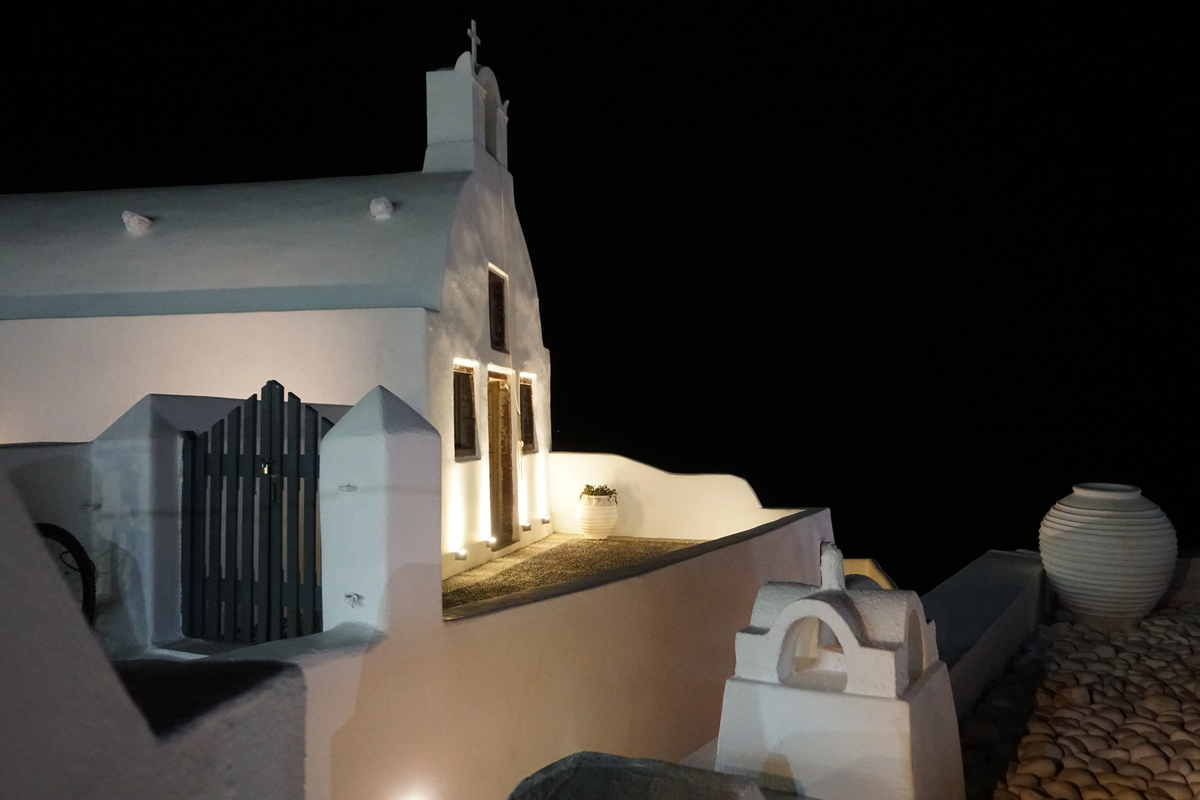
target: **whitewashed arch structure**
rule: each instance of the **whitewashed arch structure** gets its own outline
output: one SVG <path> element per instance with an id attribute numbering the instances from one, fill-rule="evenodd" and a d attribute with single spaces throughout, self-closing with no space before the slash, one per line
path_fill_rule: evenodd
<path id="1" fill-rule="evenodd" d="M 962 768 L 958 752 L 956 718 L 947 669 L 938 659 L 934 624 L 926 621 L 921 601 L 914 592 L 876 589 L 846 590 L 841 553 L 832 545 L 825 546 L 822 558 L 822 584 L 768 583 L 758 593 L 749 626 L 735 635 L 736 671 L 726 684 L 716 764 L 720 771 L 753 776 L 763 787 L 827 798 L 884 797 L 914 800 L 960 800 L 963 796 Z"/>

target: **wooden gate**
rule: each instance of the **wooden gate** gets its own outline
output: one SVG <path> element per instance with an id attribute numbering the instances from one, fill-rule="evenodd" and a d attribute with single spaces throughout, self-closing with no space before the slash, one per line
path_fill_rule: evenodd
<path id="1" fill-rule="evenodd" d="M 188 637 L 246 642 L 262 642 L 305 635 L 323 630 L 319 569 L 319 522 L 317 510 L 318 442 L 333 425 L 289 392 L 285 403 L 283 385 L 269 380 L 259 398 L 253 395 L 205 433 L 185 432 L 183 470 L 181 571 L 183 633 Z"/>

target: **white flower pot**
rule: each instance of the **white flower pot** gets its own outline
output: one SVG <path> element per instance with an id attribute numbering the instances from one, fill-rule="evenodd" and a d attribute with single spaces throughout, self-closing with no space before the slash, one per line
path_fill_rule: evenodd
<path id="1" fill-rule="evenodd" d="M 1079 621 L 1104 630 L 1130 630 L 1153 609 L 1168 588 L 1175 568 L 1177 549 L 1175 529 L 1160 507 L 1141 495 L 1140 488 L 1123 484 L 1085 483 L 1074 486 L 1072 494 L 1059 501 L 1046 515 L 1040 527 L 1039 542 L 1044 568 L 1062 604 L 1076 615 Z"/>
<path id="2" fill-rule="evenodd" d="M 576 509 L 576 520 L 583 534 L 590 539 L 604 539 L 608 537 L 616 523 L 618 511 L 615 497 L 583 495 L 579 499 Z"/>

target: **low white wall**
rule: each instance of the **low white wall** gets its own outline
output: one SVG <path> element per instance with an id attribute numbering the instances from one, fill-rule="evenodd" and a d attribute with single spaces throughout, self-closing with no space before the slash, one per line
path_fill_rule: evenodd
<path id="1" fill-rule="evenodd" d="M 0 473 L 0 741 L 0 795 L 7 800 L 124 800 L 131 798 L 206 797 L 252 797 L 264 800 L 294 800 L 300 796 L 300 754 L 293 735 L 278 733 L 294 729 L 304 692 L 295 674 L 287 674 L 216 707 L 167 739 L 157 739 L 125 689 L 59 576 L 7 476 Z"/>
<path id="2" fill-rule="evenodd" d="M 119 657 L 180 639 L 180 512 L 183 431 L 203 432 L 243 401 L 231 398 L 146 395 L 110 425 L 93 443 L 0 445 L 0 473 L 7 474 L 31 520 L 56 524 L 76 536 L 96 566 L 97 612 L 96 631 L 109 654 Z M 335 422 L 347 411 L 345 406 L 315 405 L 321 414 Z"/>
<path id="3" fill-rule="evenodd" d="M 555 452 L 550 454 L 550 495 L 552 524 L 556 533 L 582 533 L 575 520 L 575 507 L 584 484 L 606 484 L 618 490 L 618 520 L 612 534 L 616 536 L 697 539 L 712 539 L 748 529 L 793 513 L 796 509 L 763 509 L 747 480 L 731 475 L 684 475 L 669 473 L 622 456 L 610 454 Z"/>
<path id="4" fill-rule="evenodd" d="M 0 474 L 0 638 L 4 654 L 0 659 L 0 792 L 5 798 L 56 798 L 101 796 L 94 787 L 124 788 L 132 794 L 144 776 L 143 760 L 152 756 L 155 740 L 123 689 L 53 565 L 6 476 Z M 121 782 L 110 765 L 124 758 L 131 759 L 122 771 L 129 776 Z"/>
<path id="5" fill-rule="evenodd" d="M 35 522 L 51 523 L 70 531 L 90 552 L 92 497 L 91 443 L 0 445 L 0 473 L 7 474 L 30 518 Z"/>
<path id="6" fill-rule="evenodd" d="M 181 520 L 182 430 L 205 431 L 242 401 L 224 398 L 151 395 L 144 397 L 104 431 L 92 444 L 93 476 L 92 546 L 88 549 L 97 565 L 97 629 L 111 655 L 129 654 L 151 646 L 174 642 L 181 638 L 181 589 L 180 566 Z"/>

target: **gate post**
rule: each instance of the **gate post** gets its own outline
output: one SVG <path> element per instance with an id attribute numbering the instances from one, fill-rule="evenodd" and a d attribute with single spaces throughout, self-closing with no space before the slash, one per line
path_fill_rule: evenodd
<path id="1" fill-rule="evenodd" d="M 415 593 L 415 599 L 403 611 L 420 619 L 441 620 L 440 564 L 441 518 L 441 445 L 438 430 L 395 395 L 379 385 L 355 405 L 323 439 L 321 453 L 320 511 L 322 528 L 322 567 L 325 598 L 324 615 L 326 630 L 342 622 L 362 622 L 386 632 L 396 621 L 390 617 L 389 593 L 402 588 Z M 398 587 L 395 582 L 401 573 L 427 575 L 419 587 Z"/>

